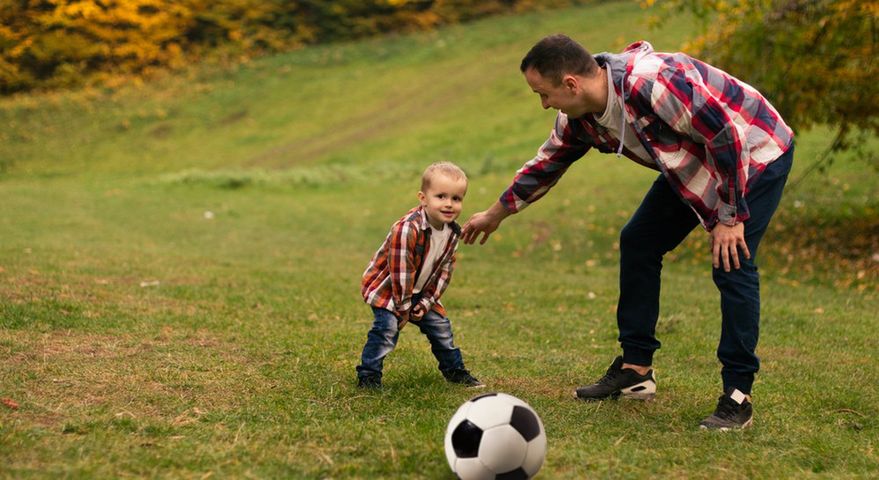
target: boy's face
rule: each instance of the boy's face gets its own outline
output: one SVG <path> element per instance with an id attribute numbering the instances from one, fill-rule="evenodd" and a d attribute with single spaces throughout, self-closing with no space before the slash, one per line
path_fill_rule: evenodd
<path id="1" fill-rule="evenodd" d="M 456 179 L 441 173 L 437 173 L 430 180 L 430 184 L 426 191 L 418 191 L 418 198 L 427 215 L 429 221 L 434 228 L 442 229 L 444 225 L 453 221 L 460 215 L 467 188 L 467 180 L 463 178 Z"/>

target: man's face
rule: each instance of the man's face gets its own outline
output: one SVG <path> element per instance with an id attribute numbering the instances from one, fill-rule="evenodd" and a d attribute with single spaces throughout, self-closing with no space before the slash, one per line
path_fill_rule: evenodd
<path id="1" fill-rule="evenodd" d="M 536 69 L 528 68 L 524 73 L 526 81 L 533 91 L 540 96 L 541 104 L 544 109 L 553 108 L 557 109 L 571 118 L 577 118 L 587 113 L 586 109 L 577 95 L 577 90 L 578 83 L 575 77 L 568 75 L 564 76 L 561 83 L 557 84 L 550 79 L 543 77 Z"/>

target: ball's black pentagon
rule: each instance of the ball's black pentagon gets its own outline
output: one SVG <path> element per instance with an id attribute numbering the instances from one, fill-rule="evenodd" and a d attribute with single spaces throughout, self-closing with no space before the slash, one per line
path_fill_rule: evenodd
<path id="1" fill-rule="evenodd" d="M 526 480 L 529 478 L 526 472 L 520 467 L 514 470 L 507 472 L 496 474 L 495 479 L 498 480 Z"/>
<path id="2" fill-rule="evenodd" d="M 454 450 L 458 458 L 473 458 L 477 457 L 480 444 L 483 432 L 479 427 L 468 420 L 464 420 L 454 430 L 451 437 L 451 442 Z"/>
<path id="3" fill-rule="evenodd" d="M 475 402 L 479 400 L 484 398 L 489 397 L 497 396 L 497 393 L 485 393 L 472 398 L 468 401 L 473 402 Z"/>
<path id="4" fill-rule="evenodd" d="M 515 406 L 513 410 L 510 425 L 522 435 L 526 442 L 530 441 L 535 438 L 540 434 L 540 425 L 537 416 L 528 408 L 520 406 Z"/>

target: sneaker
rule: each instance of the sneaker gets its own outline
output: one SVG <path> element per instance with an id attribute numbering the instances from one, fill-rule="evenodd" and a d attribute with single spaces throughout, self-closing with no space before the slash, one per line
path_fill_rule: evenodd
<path id="1" fill-rule="evenodd" d="M 656 385 L 652 368 L 646 375 L 641 375 L 631 368 L 622 369 L 623 359 L 619 355 L 609 368 L 604 376 L 594 384 L 578 388 L 575 393 L 576 398 L 587 401 L 611 398 L 615 399 L 621 397 L 640 400 L 651 400 L 655 397 Z"/>
<path id="2" fill-rule="evenodd" d="M 470 374 L 468 370 L 464 369 L 455 369 L 448 372 L 442 372 L 448 382 L 463 385 L 469 388 L 485 388 L 484 384 Z"/>
<path id="3" fill-rule="evenodd" d="M 380 376 L 376 375 L 368 375 L 364 376 L 358 377 L 358 387 L 366 389 L 380 389 L 382 386 L 382 381 Z"/>
<path id="4" fill-rule="evenodd" d="M 745 394 L 733 387 L 729 387 L 725 393 L 720 397 L 715 411 L 712 415 L 704 419 L 700 424 L 700 429 L 709 429 L 723 431 L 742 429 L 746 428 L 752 425 L 753 415 L 752 404 L 747 398 Z"/>

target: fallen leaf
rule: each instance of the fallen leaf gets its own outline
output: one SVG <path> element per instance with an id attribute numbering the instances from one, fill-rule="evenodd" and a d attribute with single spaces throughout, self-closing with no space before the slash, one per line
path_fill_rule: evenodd
<path id="1" fill-rule="evenodd" d="M 2 398 L 1 400 L 0 398 L 0 403 L 13 410 L 15 410 L 19 409 L 19 404 L 11 399 L 7 398 Z"/>

